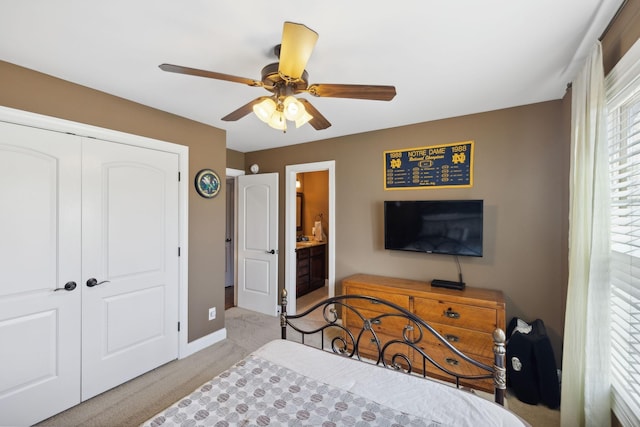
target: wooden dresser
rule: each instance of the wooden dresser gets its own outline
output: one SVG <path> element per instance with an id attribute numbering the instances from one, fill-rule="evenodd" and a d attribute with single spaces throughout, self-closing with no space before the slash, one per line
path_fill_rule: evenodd
<path id="1" fill-rule="evenodd" d="M 505 331 L 505 302 L 501 291 L 468 287 L 461 291 L 434 287 L 427 282 L 364 274 L 356 274 L 343 280 L 342 285 L 343 293 L 372 296 L 389 301 L 406 309 L 422 318 L 457 348 L 469 356 L 490 366 L 493 366 L 493 332 L 497 326 Z M 476 367 L 462 360 L 441 344 L 435 337 L 429 336 L 421 347 L 438 363 L 452 371 L 468 374 L 479 374 L 483 373 Z M 372 326 L 382 343 L 389 341 L 395 333 L 402 330 L 403 325 L 394 324 L 393 317 Z M 381 307 L 365 299 L 354 304 L 366 317 L 374 317 L 381 313 Z M 415 372 L 423 372 L 421 355 L 414 351 L 408 351 Z M 427 364 L 427 375 L 450 381 L 451 377 L 445 376 L 434 367 Z M 463 384 L 491 392 L 493 388 L 492 380 L 486 380 L 479 384 Z M 347 327 L 358 325 L 357 319 L 350 319 L 346 309 L 342 318 Z M 361 346 L 361 355 L 364 357 L 375 354 L 371 343 L 371 353 L 367 355 L 367 346 Z"/>

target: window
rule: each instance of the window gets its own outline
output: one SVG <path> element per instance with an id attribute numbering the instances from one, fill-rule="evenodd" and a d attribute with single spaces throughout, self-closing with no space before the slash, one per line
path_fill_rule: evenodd
<path id="1" fill-rule="evenodd" d="M 610 74 L 607 78 L 607 101 L 608 117 L 607 124 L 611 189 L 610 213 L 611 217 L 611 254 L 610 275 L 611 279 L 612 387 L 612 407 L 618 418 L 626 425 L 638 425 L 640 418 L 640 65 L 640 47 L 636 44 Z"/>

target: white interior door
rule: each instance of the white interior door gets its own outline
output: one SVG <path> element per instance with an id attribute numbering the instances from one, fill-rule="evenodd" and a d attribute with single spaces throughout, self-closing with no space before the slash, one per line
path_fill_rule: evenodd
<path id="1" fill-rule="evenodd" d="M 226 212 L 225 235 L 225 287 L 233 287 L 235 281 L 234 260 L 234 244 L 235 222 L 235 211 L 234 207 L 235 199 L 235 178 L 231 177 L 227 177 L 226 184 Z"/>
<path id="2" fill-rule="evenodd" d="M 238 253 L 238 306 L 247 309 L 274 316 L 278 314 L 278 173 L 268 173 L 266 174 L 245 175 L 237 177 L 238 235 L 237 249 Z"/>
<path id="3" fill-rule="evenodd" d="M 82 188 L 82 244 L 83 248 L 82 271 L 82 399 L 87 399 L 178 357 L 178 154 L 95 140 L 86 140 L 83 146 Z"/>
<path id="4" fill-rule="evenodd" d="M 80 296 L 80 214 L 80 159 L 81 147 L 80 138 L 71 135 L 0 122 L 0 403 L 0 425 L 30 425 L 68 408 L 80 402 Z"/>

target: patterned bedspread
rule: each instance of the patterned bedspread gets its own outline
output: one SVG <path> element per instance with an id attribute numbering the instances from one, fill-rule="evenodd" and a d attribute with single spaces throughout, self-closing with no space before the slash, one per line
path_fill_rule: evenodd
<path id="1" fill-rule="evenodd" d="M 145 422 L 144 426 L 263 426 L 275 425 L 326 426 L 416 426 L 441 426 L 441 424 L 401 412 L 341 389 L 307 377 L 254 355 L 251 355 L 205 384 L 191 394 Z"/>

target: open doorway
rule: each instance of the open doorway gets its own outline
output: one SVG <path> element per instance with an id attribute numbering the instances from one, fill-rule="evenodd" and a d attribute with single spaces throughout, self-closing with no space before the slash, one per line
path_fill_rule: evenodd
<path id="1" fill-rule="evenodd" d="M 285 245 L 286 249 L 285 260 L 285 287 L 288 293 L 288 300 L 287 311 L 294 314 L 297 310 L 297 303 L 296 298 L 297 294 L 296 285 L 297 279 L 296 238 L 298 234 L 297 208 L 298 202 L 296 180 L 297 174 L 326 171 L 328 175 L 327 215 L 323 223 L 323 231 L 326 235 L 327 290 L 327 297 L 335 296 L 335 161 L 320 162 L 285 166 Z M 311 216 L 315 219 L 315 213 Z"/>
<path id="2" fill-rule="evenodd" d="M 235 270 L 236 260 L 236 252 L 235 248 L 236 236 L 235 214 L 236 208 L 236 194 L 235 185 L 236 177 L 244 174 L 243 170 L 227 168 L 226 171 L 226 221 L 225 244 L 225 310 L 237 305 L 237 291 L 236 286 L 237 275 Z"/>

